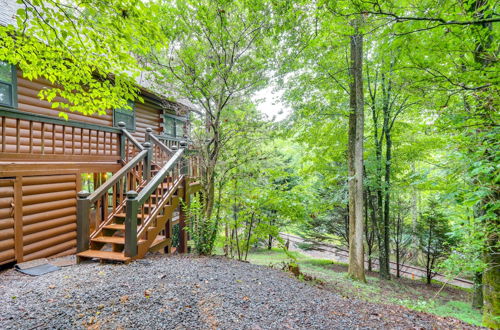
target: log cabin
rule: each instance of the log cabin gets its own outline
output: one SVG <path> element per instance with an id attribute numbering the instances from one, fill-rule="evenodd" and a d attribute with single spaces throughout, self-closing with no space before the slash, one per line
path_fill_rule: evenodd
<path id="1" fill-rule="evenodd" d="M 179 225 L 178 252 L 187 252 L 186 216 L 182 204 L 189 203 L 189 196 L 200 188 L 193 178 L 198 176 L 197 158 L 188 151 L 187 144 L 189 125 L 188 118 L 189 106 L 171 101 L 144 88 L 139 89 L 144 102 L 133 103 L 133 111 L 121 109 L 108 110 L 106 114 L 88 116 L 67 111 L 69 120 L 59 118 L 60 110 L 52 108 L 50 103 L 39 99 L 39 91 L 52 85 L 44 79 L 28 80 L 19 69 L 8 63 L 0 62 L 0 265 L 18 263 L 35 259 L 76 253 L 79 260 L 86 259 L 114 260 L 125 262 L 142 257 L 149 251 L 172 252 L 173 226 Z"/>

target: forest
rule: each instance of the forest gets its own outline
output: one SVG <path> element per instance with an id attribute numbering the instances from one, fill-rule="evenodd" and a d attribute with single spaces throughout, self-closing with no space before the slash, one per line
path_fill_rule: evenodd
<path id="1" fill-rule="evenodd" d="M 128 101 L 138 99 L 137 76 L 146 76 L 155 92 L 192 103 L 190 142 L 202 159 L 201 191 L 188 208 L 190 242 L 193 252 L 202 255 L 220 254 L 244 261 L 254 249 L 286 248 L 290 244 L 282 233 L 296 234 L 309 242 L 330 243 L 349 250 L 348 277 L 366 283 L 366 271 L 377 271 L 382 282 L 399 278 L 402 263 L 425 268 L 425 282 L 431 284 L 436 274 L 469 279 L 474 283 L 469 299 L 473 307 L 482 311 L 484 327 L 500 327 L 500 145 L 499 113 L 500 89 L 499 2 L 492 0 L 314 0 L 274 1 L 250 0 L 105 1 L 21 0 L 16 25 L 0 28 L 0 59 L 18 66 L 30 78 L 42 77 L 58 84 L 56 88 L 45 90 L 38 96 L 56 108 L 95 116 L 107 109 L 128 107 Z M 274 104 L 269 111 L 282 119 L 262 113 L 262 104 L 272 99 Z M 259 99 L 263 90 L 269 91 L 265 100 Z M 396 263 L 396 273 L 392 273 L 390 263 Z"/>

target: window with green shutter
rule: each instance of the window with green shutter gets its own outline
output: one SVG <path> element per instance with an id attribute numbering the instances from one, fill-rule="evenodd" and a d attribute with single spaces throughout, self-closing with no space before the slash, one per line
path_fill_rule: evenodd
<path id="1" fill-rule="evenodd" d="M 164 125 L 164 131 L 165 135 L 171 136 L 171 137 L 175 136 L 175 119 L 167 116 L 165 116 Z"/>
<path id="2" fill-rule="evenodd" d="M 132 108 L 132 110 L 126 109 L 115 109 L 113 112 L 113 120 L 114 126 L 116 126 L 117 127 L 119 122 L 124 122 L 125 124 L 125 128 L 129 131 L 135 131 L 136 127 L 136 125 L 134 103 L 130 101 L 129 104 Z"/>
<path id="3" fill-rule="evenodd" d="M 17 107 L 17 94 L 16 87 L 17 82 L 16 71 L 14 66 L 8 63 L 0 61 L 0 105 L 12 107 Z"/>
<path id="4" fill-rule="evenodd" d="M 164 135 L 171 137 L 180 138 L 184 137 L 185 131 L 185 121 L 174 117 L 169 115 L 164 115 Z"/>
<path id="5" fill-rule="evenodd" d="M 177 138 L 181 138 L 184 137 L 184 127 L 185 123 L 183 121 L 177 120 L 176 121 L 176 136 Z"/>

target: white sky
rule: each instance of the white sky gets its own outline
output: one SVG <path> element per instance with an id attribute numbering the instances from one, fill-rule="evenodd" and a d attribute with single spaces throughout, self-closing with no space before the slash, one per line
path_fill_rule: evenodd
<path id="1" fill-rule="evenodd" d="M 282 96 L 283 92 L 281 91 L 273 91 L 274 86 L 271 85 L 262 90 L 258 92 L 254 95 L 253 99 L 257 104 L 257 109 L 262 113 L 267 116 L 268 120 L 279 121 L 283 120 L 290 115 L 291 109 L 284 105 L 280 100 Z"/>

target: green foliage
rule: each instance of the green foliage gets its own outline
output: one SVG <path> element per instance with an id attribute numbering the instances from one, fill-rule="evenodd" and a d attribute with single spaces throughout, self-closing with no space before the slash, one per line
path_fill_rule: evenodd
<path id="1" fill-rule="evenodd" d="M 203 212 L 203 205 L 201 200 L 198 196 L 191 199 L 189 207 L 182 206 L 186 208 L 189 225 L 187 229 L 194 244 L 195 251 L 201 255 L 211 255 L 213 250 L 218 226 L 215 219 L 205 219 Z"/>
<path id="2" fill-rule="evenodd" d="M 414 310 L 433 314 L 444 317 L 453 317 L 473 325 L 480 326 L 482 325 L 482 318 L 480 312 L 472 308 L 468 303 L 461 301 L 450 301 L 440 304 L 433 300 L 427 300 L 402 299 L 395 302 L 399 304 Z"/>
<path id="3" fill-rule="evenodd" d="M 430 281 L 435 274 L 437 263 L 449 254 L 454 243 L 452 238 L 449 234 L 450 232 L 450 228 L 448 219 L 440 208 L 439 201 L 434 198 L 429 201 L 429 205 L 425 212 L 420 216 L 417 227 L 417 235 L 419 242 L 419 246 L 423 254 L 423 259 L 422 264 L 425 266 L 427 274 L 427 281 L 430 285 Z"/>
<path id="4" fill-rule="evenodd" d="M 18 1 L 21 5 L 16 14 L 16 25 L 0 26 L 0 61 L 6 61 L 19 67 L 25 77 L 29 79 L 43 78 L 54 84 L 54 87 L 40 90 L 39 97 L 52 103 L 52 108 L 65 109 L 82 113 L 86 115 L 103 114 L 109 109 L 120 108 L 129 108 L 126 100 L 134 100 L 138 98 L 138 89 L 135 82 L 141 70 L 138 57 L 151 49 L 166 43 L 166 39 L 160 38 L 159 27 L 155 21 L 156 4 L 130 0 L 106 2 L 99 1 L 71 2 L 57 0 L 35 1 Z M 61 116 L 67 118 L 67 114 L 61 111 Z"/>

